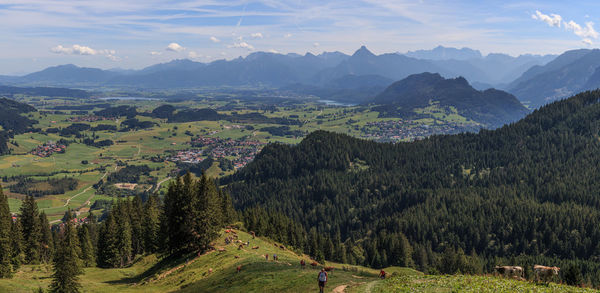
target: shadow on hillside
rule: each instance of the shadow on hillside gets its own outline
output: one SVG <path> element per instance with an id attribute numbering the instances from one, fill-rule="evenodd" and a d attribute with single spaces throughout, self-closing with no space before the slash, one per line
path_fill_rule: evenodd
<path id="1" fill-rule="evenodd" d="M 163 258 L 158 262 L 148 269 L 140 274 L 131 277 L 127 277 L 120 279 L 116 280 L 106 281 L 105 283 L 114 285 L 121 284 L 126 284 L 139 283 L 144 281 L 162 272 L 180 265 L 184 263 L 186 259 L 186 255 L 172 255 L 167 257 Z"/>

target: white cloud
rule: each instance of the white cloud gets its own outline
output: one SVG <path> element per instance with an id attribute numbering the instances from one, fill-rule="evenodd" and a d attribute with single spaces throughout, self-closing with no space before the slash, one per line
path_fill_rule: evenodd
<path id="1" fill-rule="evenodd" d="M 531 18 L 542 21 L 553 27 L 560 27 L 564 25 L 565 30 L 573 32 L 576 35 L 582 38 L 582 42 L 588 45 L 592 45 L 592 38 L 596 40 L 599 36 L 599 34 L 594 28 L 594 22 L 586 22 L 584 28 L 580 25 L 572 20 L 567 22 L 563 20 L 561 16 L 557 14 L 553 14 L 547 15 L 540 12 L 536 10 L 536 14 L 533 14 Z"/>
<path id="2" fill-rule="evenodd" d="M 252 38 L 257 39 L 262 39 L 263 37 L 262 33 L 258 32 L 256 33 L 252 33 L 251 36 Z"/>
<path id="3" fill-rule="evenodd" d="M 200 58 L 203 56 L 194 51 L 190 51 L 188 54 L 188 57 L 191 59 L 195 59 Z"/>
<path id="4" fill-rule="evenodd" d="M 59 54 L 74 55 L 97 55 L 98 51 L 86 46 L 81 46 L 76 44 L 71 47 L 64 47 L 61 45 L 51 48 L 51 52 Z"/>
<path id="5" fill-rule="evenodd" d="M 229 45 L 228 48 L 244 48 L 250 51 L 254 50 L 254 47 L 251 45 L 243 41 L 239 42 L 237 42 L 232 45 Z"/>
<path id="6" fill-rule="evenodd" d="M 593 22 L 586 22 L 586 26 L 582 27 L 578 24 L 571 20 L 572 21 L 566 22 L 564 22 L 565 29 L 573 31 L 573 33 L 580 37 L 585 38 L 592 38 L 597 39 L 599 35 L 597 31 L 595 31 Z"/>
<path id="7" fill-rule="evenodd" d="M 290 33 L 286 33 L 284 36 L 284 38 L 288 38 L 292 37 L 292 34 Z"/>
<path id="8" fill-rule="evenodd" d="M 50 49 L 50 51 L 57 54 L 74 55 L 101 55 L 106 57 L 113 61 L 119 61 L 120 59 L 119 57 L 115 56 L 116 52 L 115 50 L 106 50 L 108 49 L 100 50 L 93 49 L 90 47 L 76 44 L 70 47 L 66 47 L 59 45 Z"/>
<path id="9" fill-rule="evenodd" d="M 220 41 L 221 40 L 215 37 L 216 36 L 212 36 L 211 35 L 210 40 L 215 43 L 219 43 Z"/>
<path id="10" fill-rule="evenodd" d="M 186 49 L 177 43 L 170 43 L 166 48 L 165 50 L 175 52 L 180 52 L 185 50 Z"/>
<path id="11" fill-rule="evenodd" d="M 154 56 L 158 56 L 162 54 L 162 52 L 155 51 L 151 51 L 150 54 L 150 55 Z"/>
<path id="12" fill-rule="evenodd" d="M 314 47 L 318 47 L 321 45 L 317 42 L 316 42 L 314 43 L 313 44 Z"/>
<path id="13" fill-rule="evenodd" d="M 554 14 L 549 14 L 551 15 L 544 14 L 537 10 L 536 9 L 536 13 L 531 16 L 534 19 L 542 21 L 553 27 L 559 27 L 561 26 L 562 18 L 560 15 Z"/>
<path id="14" fill-rule="evenodd" d="M 280 52 L 274 49 L 269 49 L 268 52 L 276 54 L 279 54 Z"/>

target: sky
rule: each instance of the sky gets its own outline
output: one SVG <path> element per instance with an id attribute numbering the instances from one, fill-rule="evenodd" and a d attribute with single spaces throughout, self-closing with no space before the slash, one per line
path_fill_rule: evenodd
<path id="1" fill-rule="evenodd" d="M 309 52 L 316 54 L 326 51 L 340 51 L 350 55 L 363 44 L 376 54 L 427 49 L 440 45 L 460 48 L 467 47 L 479 50 L 483 53 L 505 53 L 515 56 L 521 54 L 559 54 L 567 50 L 582 48 L 596 48 L 600 42 L 600 1 L 489 1 L 467 0 L 458 1 L 400 0 L 287 0 L 229 1 L 225 0 L 173 1 L 143 0 L 0 0 L 0 74 L 21 75 L 59 64 L 74 64 L 79 66 L 103 68 L 139 69 L 153 64 L 187 58 L 195 61 L 208 62 L 220 59 L 232 59 L 258 51 L 302 54 Z"/>

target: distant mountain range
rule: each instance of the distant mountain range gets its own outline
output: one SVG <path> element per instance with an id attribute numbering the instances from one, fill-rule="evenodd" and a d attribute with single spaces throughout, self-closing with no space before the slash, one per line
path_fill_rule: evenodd
<path id="1" fill-rule="evenodd" d="M 587 49 L 581 49 L 566 52 L 557 57 L 552 61 L 542 66 L 534 66 L 522 74 L 519 78 L 515 80 L 507 86 L 508 91 L 519 97 L 520 100 L 536 108 L 540 106 L 556 100 L 562 99 L 582 91 L 592 89 L 600 88 L 600 50 L 596 49 L 591 50 Z"/>
<path id="2" fill-rule="evenodd" d="M 376 104 L 381 116 L 396 117 L 409 117 L 414 110 L 434 105 L 438 108 L 443 109 L 453 108 L 462 116 L 490 127 L 497 127 L 522 118 L 530 112 L 512 95 L 506 92 L 494 89 L 488 89 L 484 91 L 479 91 L 470 86 L 468 82 L 463 78 L 446 79 L 436 73 L 424 73 L 412 75 L 392 84 L 370 102 Z"/>
<path id="3" fill-rule="evenodd" d="M 327 87 L 341 80 L 351 79 L 356 82 L 364 77 L 369 85 L 373 79 L 392 81 L 401 79 L 413 74 L 425 72 L 435 72 L 447 78 L 462 76 L 472 83 L 481 87 L 489 87 L 514 80 L 523 72 L 533 65 L 543 65 L 553 57 L 527 55 L 516 57 L 498 54 L 482 57 L 476 50 L 438 47 L 429 52 L 421 51 L 404 54 L 391 53 L 376 55 L 363 46 L 352 55 L 348 55 L 338 52 L 328 52 L 317 55 L 280 54 L 261 52 L 253 53 L 244 58 L 240 57 L 232 60 L 219 60 L 209 63 L 202 63 L 189 60 L 176 60 L 166 63 L 158 64 L 139 70 L 133 70 L 84 68 L 73 65 L 63 65 L 47 68 L 41 71 L 18 77 L 12 76 L 0 76 L 0 83 L 11 85 L 88 87 L 109 86 L 157 89 L 230 86 L 244 86 L 277 88 L 300 84 L 312 87 Z"/>

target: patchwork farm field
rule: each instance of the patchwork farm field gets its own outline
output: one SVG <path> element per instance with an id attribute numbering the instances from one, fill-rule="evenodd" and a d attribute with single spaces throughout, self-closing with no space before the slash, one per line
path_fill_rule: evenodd
<path id="1" fill-rule="evenodd" d="M 155 191 L 163 192 L 171 179 L 189 169 L 198 176 L 203 169 L 211 178 L 230 174 L 248 162 L 265 144 L 274 142 L 296 144 L 307 134 L 316 130 L 327 130 L 372 139 L 404 141 L 422 137 L 423 128 L 448 123 L 463 121 L 455 112 L 442 115 L 443 110 L 433 106 L 422 111 L 431 117 L 416 124 L 396 118 L 380 118 L 378 113 L 365 106 L 330 106 L 315 100 L 301 100 L 295 99 L 258 102 L 244 99 L 236 99 L 235 94 L 221 99 L 198 95 L 197 99 L 182 101 L 150 100 L 112 100 L 34 97 L 18 97 L 19 101 L 35 106 L 39 110 L 28 114 L 28 118 L 39 122 L 33 126 L 37 131 L 16 135 L 8 142 L 12 154 L 0 156 L 0 176 L 5 192 L 10 198 L 11 212 L 18 212 L 21 200 L 27 195 L 35 193 L 40 209 L 46 213 L 51 221 L 58 221 L 67 209 L 78 211 L 80 217 L 89 210 L 100 214 L 103 210 L 101 206 L 93 206 L 96 201 L 109 201 L 117 197 L 140 195 Z M 194 111 L 201 109 L 212 111 L 221 118 L 204 118 L 193 116 L 183 121 L 154 116 L 153 111 L 162 105 L 169 105 L 178 111 Z M 127 166 L 148 166 L 147 174 L 135 179 L 144 181 L 131 190 L 122 187 L 120 180 L 132 180 L 120 175 Z M 63 190 L 51 184 L 68 177 L 76 181 L 74 189 Z M 249 148 L 250 153 L 240 152 L 243 148 L 231 146 L 254 140 L 258 145 Z M 197 145 L 192 142 L 198 137 L 215 141 L 210 145 Z M 115 109 L 136 110 L 102 116 L 97 114 Z M 190 159 L 178 152 L 192 152 L 194 158 Z M 204 164 L 184 164 L 183 162 L 199 163 L 208 158 L 212 159 Z"/>

